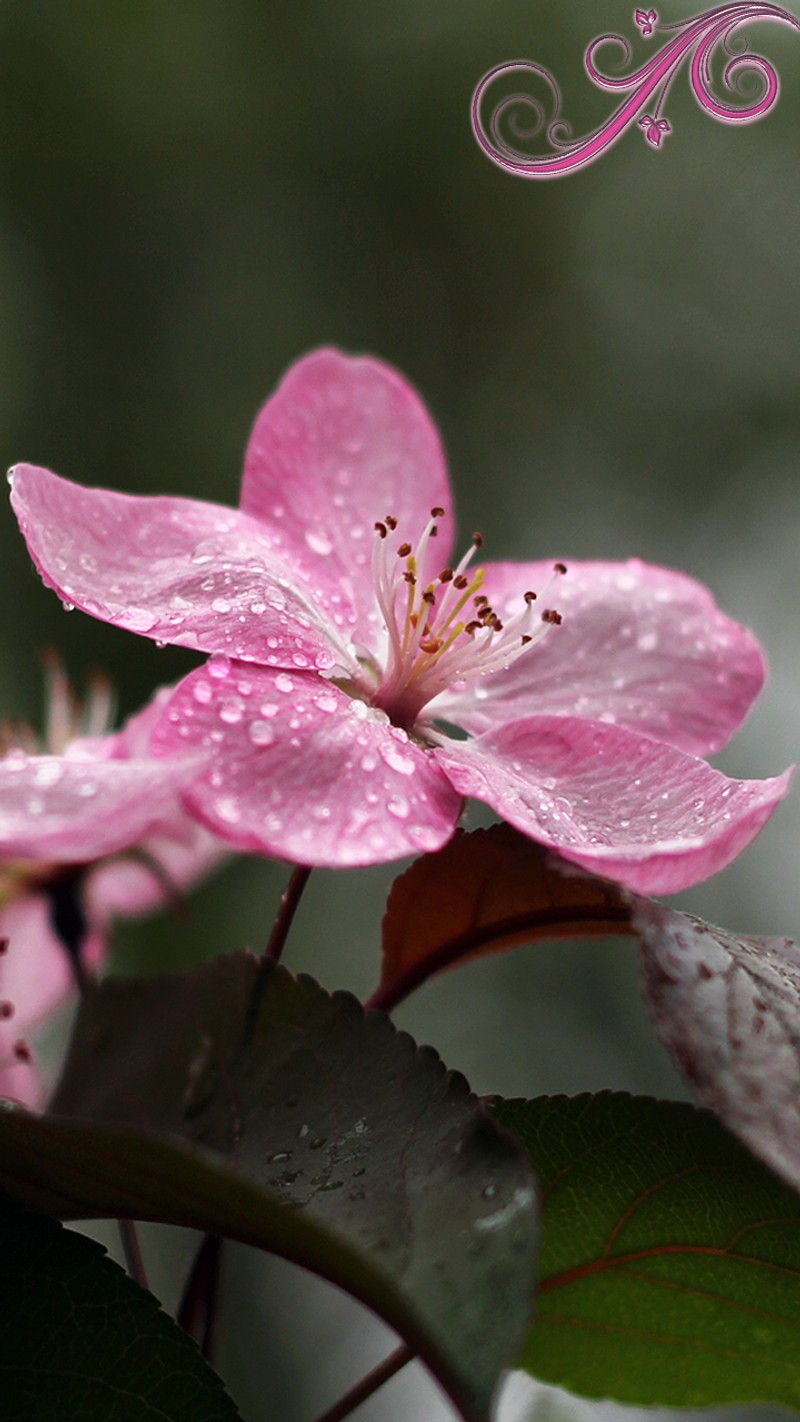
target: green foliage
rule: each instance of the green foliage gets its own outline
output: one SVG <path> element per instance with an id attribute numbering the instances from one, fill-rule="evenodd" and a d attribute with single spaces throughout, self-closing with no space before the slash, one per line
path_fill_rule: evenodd
<path id="1" fill-rule="evenodd" d="M 521 1136 L 535 1166 L 542 1190 L 542 1239 L 536 1319 L 519 1358 L 519 1364 L 540 1379 L 585 1395 L 644 1405 L 701 1406 L 761 1400 L 800 1408 L 800 1358 L 796 1344 L 800 1325 L 800 1200 L 755 1160 L 705 1112 L 684 1104 L 606 1093 L 597 1096 L 557 1097 L 498 1103 L 498 1119 Z"/>
<path id="2" fill-rule="evenodd" d="M 84 1002 L 53 1115 L 40 1120 L 12 1110 L 0 1116 L 0 1182 L 28 1203 L 63 1217 L 125 1214 L 195 1226 L 238 1238 L 304 1264 L 370 1304 L 418 1350 L 468 1419 L 488 1419 L 491 1396 L 501 1369 L 510 1363 L 529 1320 L 534 1278 L 535 1202 L 532 1175 L 525 1156 L 457 1075 L 447 1072 L 434 1051 L 419 1048 L 381 1013 L 366 1014 L 348 994 L 329 995 L 308 978 L 295 979 L 283 969 L 239 955 L 218 959 L 189 974 L 137 980 L 109 980 Z"/>
<path id="3" fill-rule="evenodd" d="M 89 1422 L 89 1418 L 115 1422 L 234 1422 L 240 1415 L 194 1344 L 159 1307 L 155 1299 L 131 1280 L 95 1242 L 0 1197 L 0 1417 L 18 1422 Z"/>

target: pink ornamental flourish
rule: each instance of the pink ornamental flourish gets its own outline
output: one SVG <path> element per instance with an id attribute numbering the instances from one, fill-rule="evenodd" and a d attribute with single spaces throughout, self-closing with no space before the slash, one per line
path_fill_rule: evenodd
<path id="1" fill-rule="evenodd" d="M 163 690 L 118 733 L 106 733 L 110 701 L 106 689 L 97 683 L 83 715 L 74 701 L 59 666 L 51 664 L 49 705 L 44 748 L 40 748 L 31 731 L 18 725 L 0 726 L 0 1094 L 32 1107 L 42 1104 L 43 1084 L 26 1038 L 66 1000 L 75 984 L 68 953 L 78 951 L 85 968 L 97 967 L 105 956 L 111 919 L 116 915 L 134 917 L 163 907 L 216 865 L 225 855 L 227 847 L 184 812 L 176 792 L 196 770 L 196 756 L 183 754 L 166 764 L 148 752 L 149 737 L 170 692 Z"/>
<path id="2" fill-rule="evenodd" d="M 561 91 L 552 73 L 533 60 L 516 60 L 499 64 L 482 76 L 473 95 L 471 115 L 475 138 L 489 160 L 506 171 L 522 177 L 540 179 L 568 175 L 601 157 L 634 123 L 644 128 L 647 141 L 656 149 L 671 126 L 660 115 L 671 86 L 683 62 L 687 62 L 691 90 L 701 108 L 719 121 L 746 124 L 764 116 L 777 101 L 780 86 L 776 70 L 764 57 L 749 50 L 744 35 L 736 33 L 745 22 L 772 20 L 800 31 L 800 20 L 790 11 L 768 0 L 733 0 L 672 24 L 661 24 L 656 9 L 635 9 L 633 17 L 644 39 L 649 41 L 657 29 L 669 36 L 661 48 L 628 74 L 604 73 L 598 62 L 599 50 L 610 46 L 622 51 L 622 64 L 631 59 L 631 46 L 624 36 L 606 33 L 596 37 L 587 47 L 583 63 L 590 82 L 603 91 L 625 95 L 607 120 L 583 137 L 573 140 L 570 127 L 561 116 Z M 519 89 L 496 102 L 487 122 L 484 113 L 490 89 L 511 78 L 540 88 L 542 83 L 549 93 L 551 112 L 547 122 L 540 99 Z M 751 101 L 731 104 L 717 98 L 712 88 L 714 55 L 722 54 L 722 84 L 727 91 L 743 93 L 742 79 L 755 77 L 761 92 Z M 518 147 L 519 140 L 534 140 L 544 128 L 552 153 L 529 155 Z M 639 117 L 655 96 L 654 110 Z"/>
<path id="3" fill-rule="evenodd" d="M 117 626 L 213 655 L 178 684 L 152 734 L 152 752 L 167 759 L 194 748 L 205 764 L 183 794 L 189 811 L 234 846 L 311 865 L 364 866 L 439 848 L 452 835 L 467 797 L 476 797 L 524 833 L 581 865 L 643 892 L 676 892 L 721 869 L 753 839 L 788 789 L 790 772 L 766 781 L 732 781 L 700 758 L 722 746 L 739 726 L 763 683 L 764 659 L 753 636 L 721 613 L 704 587 L 676 572 L 640 563 L 487 563 L 474 567 L 480 536 L 454 561 L 449 481 L 438 433 L 418 395 L 399 374 L 376 360 L 322 349 L 295 363 L 257 418 L 246 455 L 239 510 L 175 497 L 136 497 L 78 486 L 40 468 L 22 465 L 12 472 L 12 501 L 36 567 L 63 599 Z"/>

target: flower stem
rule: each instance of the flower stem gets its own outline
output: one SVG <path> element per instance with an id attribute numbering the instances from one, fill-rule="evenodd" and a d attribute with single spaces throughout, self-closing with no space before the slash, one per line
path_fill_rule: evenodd
<path id="1" fill-rule="evenodd" d="M 317 1422 L 344 1422 L 363 1402 L 367 1400 L 416 1356 L 413 1350 L 404 1344 L 382 1362 L 358 1383 L 330 1409 L 317 1419 Z"/>
<path id="2" fill-rule="evenodd" d="M 197 1252 L 187 1279 L 177 1314 L 177 1322 L 197 1343 L 204 1357 L 209 1361 L 213 1354 L 218 1313 L 222 1240 L 219 1235 L 207 1234 L 203 1240 Z"/>
<path id="3" fill-rule="evenodd" d="M 287 885 L 281 896 L 278 910 L 265 952 L 264 957 L 274 962 L 280 961 L 289 931 L 311 871 L 309 866 L 296 865 Z"/>
<path id="4" fill-rule="evenodd" d="M 131 1219 L 119 1218 L 117 1224 L 127 1270 L 130 1276 L 143 1288 L 149 1288 L 143 1257 L 135 1224 Z"/>

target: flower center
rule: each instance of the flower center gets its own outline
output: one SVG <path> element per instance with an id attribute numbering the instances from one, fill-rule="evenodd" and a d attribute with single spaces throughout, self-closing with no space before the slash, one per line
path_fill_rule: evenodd
<path id="1" fill-rule="evenodd" d="M 520 607 L 504 624 L 483 592 L 485 568 L 467 568 L 484 542 L 479 532 L 456 567 L 446 567 L 428 584 L 422 577 L 430 541 L 438 535 L 438 520 L 445 516 L 442 508 L 434 508 L 416 546 L 403 541 L 394 550 L 389 536 L 397 530 L 397 520 L 391 515 L 376 523 L 372 570 L 376 597 L 388 634 L 388 656 L 383 678 L 371 701 L 397 725 L 410 730 L 426 703 L 454 684 L 510 667 L 562 619 L 552 608 L 537 611 L 538 594 L 530 589 L 520 598 Z M 563 564 L 556 563 L 543 594 L 567 571 Z"/>

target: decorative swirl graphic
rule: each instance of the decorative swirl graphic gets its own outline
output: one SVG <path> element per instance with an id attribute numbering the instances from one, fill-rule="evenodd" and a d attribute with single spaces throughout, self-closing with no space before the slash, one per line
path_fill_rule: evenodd
<path id="1" fill-rule="evenodd" d="M 588 77 L 599 89 L 628 95 L 604 123 L 581 139 L 572 139 L 570 126 L 561 117 L 561 95 L 554 77 L 533 60 L 507 61 L 484 74 L 472 99 L 472 124 L 476 139 L 490 160 L 505 170 L 524 177 L 541 178 L 563 176 L 598 159 L 629 127 L 639 124 L 648 143 L 656 149 L 672 127 L 660 114 L 673 80 L 684 59 L 690 56 L 689 71 L 690 86 L 700 106 L 719 121 L 749 123 L 763 116 L 776 102 L 780 87 L 776 71 L 765 58 L 748 50 L 745 36 L 734 34 L 745 21 L 772 19 L 800 31 L 800 19 L 783 7 L 761 0 L 733 0 L 676 24 L 662 25 L 655 9 L 634 11 L 634 20 L 645 40 L 657 32 L 673 35 L 651 59 L 627 75 L 606 74 L 598 68 L 597 55 L 603 46 L 622 48 L 621 68 L 631 60 L 631 45 L 622 35 L 604 34 L 591 41 L 583 59 Z M 534 75 L 543 82 L 550 95 L 550 117 L 546 120 L 544 104 L 528 92 L 515 92 L 496 102 L 486 127 L 482 114 L 487 91 L 498 79 L 524 75 L 529 85 Z M 740 95 L 743 103 L 726 103 L 713 93 L 713 56 L 720 47 L 728 57 L 721 75 L 725 91 Z M 529 142 L 543 130 L 554 153 L 530 157 L 513 142 Z M 503 136 L 504 127 L 512 141 Z M 758 92 L 753 98 L 754 80 Z"/>

